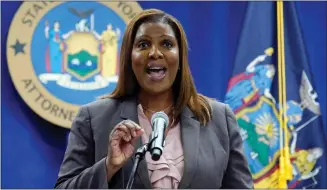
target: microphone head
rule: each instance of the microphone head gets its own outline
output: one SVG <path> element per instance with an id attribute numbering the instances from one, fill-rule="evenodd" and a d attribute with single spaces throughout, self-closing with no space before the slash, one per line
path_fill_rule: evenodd
<path id="1" fill-rule="evenodd" d="M 156 119 L 164 119 L 164 120 L 166 124 L 165 128 L 166 127 L 169 125 L 169 118 L 166 113 L 162 112 L 157 112 L 153 114 L 151 118 L 151 122 L 152 126 L 154 122 Z"/>
<path id="2" fill-rule="evenodd" d="M 155 113 L 154 113 L 151 119 L 151 124 L 153 129 L 152 133 L 151 138 L 152 143 L 151 144 L 150 151 L 152 158 L 152 160 L 157 161 L 159 160 L 162 154 L 164 144 L 165 134 L 165 129 L 168 127 L 169 123 L 169 119 L 167 115 L 163 112 L 157 112 Z M 154 140 L 153 142 L 152 140 L 153 138 Z"/>

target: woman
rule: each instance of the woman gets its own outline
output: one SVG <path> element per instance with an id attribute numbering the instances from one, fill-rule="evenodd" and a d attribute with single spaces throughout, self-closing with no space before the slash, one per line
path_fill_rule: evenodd
<path id="1" fill-rule="evenodd" d="M 242 141 L 235 118 L 230 108 L 223 104 L 217 102 L 197 93 L 191 75 L 187 58 L 188 49 L 185 33 L 180 23 L 173 17 L 159 10 L 151 9 L 142 12 L 129 22 L 124 35 L 121 50 L 119 82 L 113 93 L 99 100 L 81 107 L 72 125 L 69 142 L 63 163 L 60 169 L 59 176 L 55 188 L 125 188 L 134 162 L 134 151 L 147 141 L 152 130 L 149 121 L 154 112 L 164 111 L 169 117 L 170 124 L 166 133 L 166 144 L 162 155 L 158 161 L 153 161 L 147 152 L 145 159 L 141 161 L 132 188 L 253 188 L 252 181 L 247 162 L 242 149 Z"/>

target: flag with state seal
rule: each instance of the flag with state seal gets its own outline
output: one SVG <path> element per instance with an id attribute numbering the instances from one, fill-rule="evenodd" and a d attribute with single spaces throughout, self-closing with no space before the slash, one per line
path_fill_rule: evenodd
<path id="1" fill-rule="evenodd" d="M 254 181 L 254 188 L 327 188 L 326 157 L 326 151 L 327 140 L 323 133 L 324 127 L 322 123 L 319 101 L 308 62 L 294 3 L 278 1 L 279 2 L 248 2 L 245 18 L 237 49 L 235 60 L 233 64 L 233 73 L 229 81 L 224 101 L 231 107 L 237 118 L 244 144 L 244 149 Z"/>

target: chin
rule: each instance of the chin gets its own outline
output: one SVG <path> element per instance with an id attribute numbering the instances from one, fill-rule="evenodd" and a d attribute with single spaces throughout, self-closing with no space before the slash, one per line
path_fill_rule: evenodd
<path id="1" fill-rule="evenodd" d="M 171 90 L 171 86 L 166 85 L 168 86 L 154 85 L 150 85 L 143 88 L 143 87 L 141 88 L 147 93 L 152 95 L 156 95 L 164 93 Z"/>

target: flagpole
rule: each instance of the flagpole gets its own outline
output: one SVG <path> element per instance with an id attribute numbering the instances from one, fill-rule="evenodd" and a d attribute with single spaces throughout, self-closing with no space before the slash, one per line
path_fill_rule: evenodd
<path id="1" fill-rule="evenodd" d="M 281 63 L 282 69 L 282 79 L 283 85 L 282 84 L 283 93 L 283 97 L 282 95 L 283 101 L 283 120 L 284 140 L 284 150 L 285 164 L 284 166 L 286 170 L 285 171 L 286 179 L 291 181 L 292 177 L 292 165 L 290 161 L 290 152 L 289 148 L 288 139 L 289 133 L 287 124 L 288 120 L 287 115 L 287 104 L 286 100 L 287 100 L 286 86 L 286 82 L 285 55 L 285 46 L 284 41 L 285 43 L 284 37 L 285 39 L 284 30 L 284 14 L 283 2 L 281 2 L 281 27 L 281 39 L 282 45 L 281 43 L 282 55 L 282 65 Z"/>
<path id="2" fill-rule="evenodd" d="M 279 110 L 278 108 L 279 114 L 279 122 L 280 130 L 279 128 L 280 136 L 279 134 L 280 144 L 280 152 L 279 165 L 278 186 L 280 188 L 287 188 L 287 183 L 285 171 L 285 166 L 284 143 L 283 134 L 284 124 L 283 109 L 284 105 L 283 104 L 283 76 L 285 75 L 282 75 L 283 69 L 283 65 L 282 67 L 283 61 L 283 40 L 282 35 L 283 23 L 283 19 L 282 14 L 283 10 L 282 1 L 277 1 L 277 42 L 278 54 L 277 52 L 278 60 L 278 84 L 279 88 L 278 92 Z"/>

